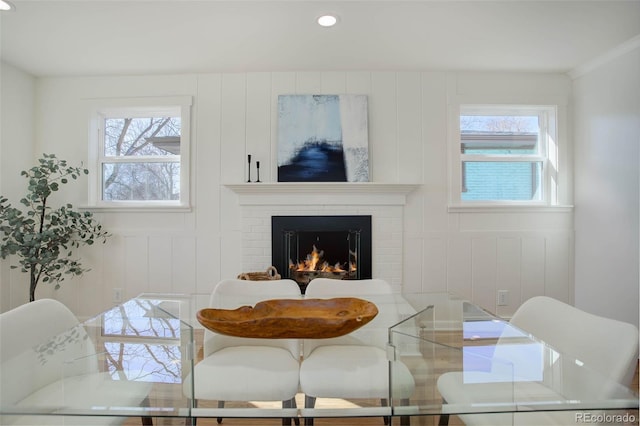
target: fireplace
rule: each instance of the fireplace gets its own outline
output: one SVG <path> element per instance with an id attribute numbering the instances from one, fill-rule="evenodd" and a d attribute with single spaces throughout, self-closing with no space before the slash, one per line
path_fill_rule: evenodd
<path id="1" fill-rule="evenodd" d="M 271 216 L 272 256 L 272 263 L 283 277 L 295 280 L 299 285 L 303 294 L 309 281 L 317 277 L 325 277 L 337 279 L 364 279 L 372 277 L 372 249 L 371 216 L 349 215 L 345 216 Z"/>

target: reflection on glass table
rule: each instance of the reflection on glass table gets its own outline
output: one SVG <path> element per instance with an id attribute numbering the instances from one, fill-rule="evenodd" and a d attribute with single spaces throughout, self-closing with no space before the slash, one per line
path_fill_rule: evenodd
<path id="1" fill-rule="evenodd" d="M 100 340 L 103 345 L 106 365 L 113 379 L 162 383 L 182 383 L 182 373 L 181 340 L 182 334 L 181 321 L 164 310 L 174 303 L 165 300 L 136 298 L 106 312 L 100 317 L 102 330 Z"/>
<path id="2" fill-rule="evenodd" d="M 391 379 L 394 380 L 394 363 L 400 361 L 409 366 L 416 381 L 416 390 L 407 404 L 392 395 L 394 414 L 416 416 L 439 415 L 442 424 L 446 424 L 449 415 L 458 415 L 466 424 L 574 424 L 578 416 L 621 415 L 637 419 L 638 394 L 587 363 L 560 351 L 536 337 L 464 300 L 449 295 L 403 295 L 417 306 L 425 306 L 418 313 L 391 328 L 390 338 L 393 349 Z M 598 341 L 583 349 L 592 352 Z M 635 369 L 637 353 L 630 367 Z M 556 327 L 563 327 L 561 320 L 557 319 Z"/>
<path id="3" fill-rule="evenodd" d="M 2 357 L 3 375 L 11 374 L 4 369 L 18 369 L 22 365 L 19 381 L 12 384 L 10 391 L 3 380 L 1 417 L 0 424 L 77 425 L 102 424 L 121 424 L 128 417 L 136 417 L 136 424 L 150 424 L 153 417 L 186 417 L 190 416 L 191 398 L 183 394 L 183 382 L 192 369 L 193 329 L 179 318 L 181 298 L 173 296 L 171 300 L 160 298 L 139 298 L 128 301 L 82 323 L 78 323 L 72 313 L 59 302 L 51 300 L 33 302 L 35 309 L 22 319 L 26 326 L 37 327 L 26 323 L 34 320 L 58 323 L 58 335 L 44 334 L 40 340 L 16 353 L 4 347 Z M 8 322 L 3 319 L 3 347 L 8 341 Z M 26 396 L 14 401 L 4 397 L 17 393 Z"/>

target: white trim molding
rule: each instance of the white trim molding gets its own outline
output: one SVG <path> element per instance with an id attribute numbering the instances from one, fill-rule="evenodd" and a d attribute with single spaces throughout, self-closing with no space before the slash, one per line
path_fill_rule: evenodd
<path id="1" fill-rule="evenodd" d="M 414 184 L 359 182 L 355 183 L 339 182 L 333 183 L 305 182 L 295 183 L 254 183 L 226 184 L 225 186 L 238 195 L 240 205 L 405 205 L 407 195 L 419 186 Z"/>

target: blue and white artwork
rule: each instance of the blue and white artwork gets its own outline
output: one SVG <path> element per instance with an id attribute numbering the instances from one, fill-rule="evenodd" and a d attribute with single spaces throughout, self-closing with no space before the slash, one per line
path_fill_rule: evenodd
<path id="1" fill-rule="evenodd" d="M 278 182 L 367 182 L 369 178 L 368 151 L 368 116 L 366 95 L 279 95 L 278 103 Z"/>

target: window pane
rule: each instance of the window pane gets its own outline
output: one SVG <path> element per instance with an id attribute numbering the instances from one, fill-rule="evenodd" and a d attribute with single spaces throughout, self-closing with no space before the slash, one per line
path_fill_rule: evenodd
<path id="1" fill-rule="evenodd" d="M 103 200 L 107 201 L 142 200 L 180 200 L 180 164 L 176 162 L 142 162 L 138 163 L 103 163 Z"/>
<path id="2" fill-rule="evenodd" d="M 149 117 L 147 118 L 105 118 L 105 133 L 104 156 L 157 156 L 180 155 L 181 117 Z"/>
<path id="3" fill-rule="evenodd" d="M 493 155 L 510 154 L 524 155 L 538 153 L 538 137 L 539 129 L 538 116 L 502 115 L 460 115 L 461 152 L 465 154 L 489 154 Z"/>
<path id="4" fill-rule="evenodd" d="M 462 162 L 462 200 L 474 200 L 495 201 L 500 200 L 523 201 L 537 201 L 542 200 L 542 162 Z"/>
<path id="5" fill-rule="evenodd" d="M 135 343 L 113 342 L 108 341 L 103 344 L 108 355 L 107 360 L 107 367 L 112 380 L 123 380 L 145 382 L 172 383 L 182 383 L 183 372 L 181 367 L 182 363 L 177 361 L 181 360 L 180 346 L 176 345 L 147 343 Z"/>

